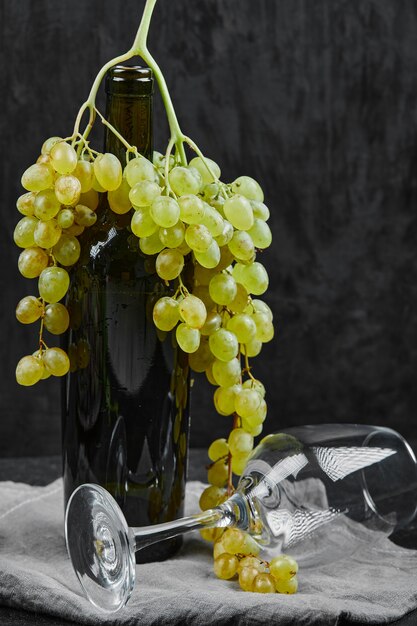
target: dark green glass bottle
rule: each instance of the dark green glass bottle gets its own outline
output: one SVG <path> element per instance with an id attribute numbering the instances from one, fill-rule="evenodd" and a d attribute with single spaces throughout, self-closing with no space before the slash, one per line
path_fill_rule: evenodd
<path id="1" fill-rule="evenodd" d="M 138 240 L 129 229 L 132 213 L 116 215 L 109 206 L 103 193 L 97 210 L 98 218 L 94 226 L 85 230 L 80 239 L 82 250 L 80 260 L 73 270 L 68 302 L 71 324 L 66 339 L 72 365 L 63 389 L 63 472 L 66 503 L 75 488 L 85 482 L 98 483 L 108 489 L 117 500 L 131 526 L 141 526 L 174 519 L 183 513 L 189 422 L 189 374 L 187 357 L 173 343 L 171 335 L 157 332 L 152 321 L 153 304 L 162 295 L 167 294 L 167 287 L 156 274 L 154 259 L 145 256 L 139 251 Z M 131 145 L 135 145 L 140 153 L 149 158 L 152 154 L 152 74 L 147 68 L 117 66 L 108 73 L 106 80 L 107 104 L 106 118 Z M 180 538 L 157 544 L 137 553 L 138 562 L 165 559 L 181 545 Z M 125 164 L 126 147 L 106 128 L 105 151 L 113 153 Z"/>

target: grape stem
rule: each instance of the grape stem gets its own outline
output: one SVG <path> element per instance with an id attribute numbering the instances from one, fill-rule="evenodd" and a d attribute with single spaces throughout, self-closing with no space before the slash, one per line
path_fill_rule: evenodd
<path id="1" fill-rule="evenodd" d="M 140 56 L 152 71 L 158 85 L 164 105 L 169 125 L 171 140 L 176 147 L 182 165 L 187 165 L 187 160 L 184 147 L 185 137 L 181 130 L 167 85 L 164 77 L 156 61 L 149 51 L 147 45 L 148 33 L 152 16 L 157 0 L 146 0 L 141 21 L 132 46 L 127 52 L 108 61 L 99 71 L 94 81 L 87 99 L 81 106 L 76 118 L 72 139 L 73 145 L 80 132 L 79 130 L 82 119 L 88 109 L 89 117 L 87 125 L 82 135 L 83 142 L 85 142 L 93 126 L 97 112 L 95 105 L 97 93 L 101 83 L 108 70 L 118 64 L 123 63 L 135 56 Z M 81 152 L 82 142 L 79 148 Z"/>

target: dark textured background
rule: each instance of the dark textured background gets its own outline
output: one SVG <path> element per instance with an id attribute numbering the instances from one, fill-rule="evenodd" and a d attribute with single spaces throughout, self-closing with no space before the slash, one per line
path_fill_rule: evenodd
<path id="1" fill-rule="evenodd" d="M 206 154 L 221 163 L 225 180 L 251 173 L 264 186 L 274 234 L 273 248 L 262 256 L 272 275 L 268 299 L 275 313 L 277 337 L 254 362 L 256 374 L 267 382 L 270 411 L 267 430 L 295 423 L 329 421 L 360 421 L 391 425 L 410 437 L 416 434 L 417 373 L 417 167 L 417 5 L 414 0 L 314 0 L 203 0 L 199 2 L 159 0 L 151 33 L 151 48 L 163 66 L 183 128 L 194 138 Z M 14 304 L 32 289 L 15 268 L 18 253 L 10 238 L 19 214 L 14 209 L 21 173 L 34 159 L 47 136 L 71 134 L 74 117 L 100 65 L 130 46 L 143 1 L 86 0 L 0 0 L 0 84 L 2 99 L 0 126 L 0 192 L 1 196 L 0 271 L 3 302 L 1 308 L 0 455 L 53 454 L 60 449 L 59 386 L 49 382 L 24 391 L 14 381 L 15 361 L 34 349 L 36 329 L 20 327 L 14 318 Z M 213 412 L 208 388 L 202 380 L 194 389 L 192 444 L 206 445 L 214 432 L 225 433 L 230 424 Z M 159 114 L 156 125 L 157 146 L 164 148 L 167 129 Z"/>

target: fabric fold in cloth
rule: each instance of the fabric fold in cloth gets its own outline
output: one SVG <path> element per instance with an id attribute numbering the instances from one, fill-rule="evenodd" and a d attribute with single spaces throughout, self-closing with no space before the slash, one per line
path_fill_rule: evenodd
<path id="1" fill-rule="evenodd" d="M 198 533 L 188 535 L 180 552 L 168 561 L 137 565 L 136 587 L 126 608 L 115 614 L 106 614 L 94 608 L 84 597 L 67 555 L 65 546 L 62 480 L 58 480 L 45 487 L 33 487 L 22 483 L 0 482 L 0 604 L 54 616 L 84 624 L 106 624 L 129 626 L 192 624 L 198 626 L 235 624 L 248 625 L 278 624 L 282 626 L 289 624 L 306 625 L 310 624 L 333 625 L 343 616 L 353 622 L 375 624 L 391 622 L 417 607 L 417 552 L 398 547 L 385 538 L 372 545 L 364 544 L 356 554 L 324 566 L 301 568 L 299 575 L 299 592 L 294 596 L 275 594 L 254 594 L 241 591 L 237 582 L 217 580 L 212 571 L 211 545 L 203 541 Z M 204 487 L 203 483 L 191 482 L 187 484 L 186 513 L 198 512 L 198 497 Z"/>

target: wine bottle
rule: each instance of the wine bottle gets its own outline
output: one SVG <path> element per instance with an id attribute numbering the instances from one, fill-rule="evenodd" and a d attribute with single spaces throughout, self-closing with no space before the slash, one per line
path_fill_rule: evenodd
<path id="1" fill-rule="evenodd" d="M 153 305 L 161 295 L 170 295 L 169 289 L 155 273 L 155 260 L 142 254 L 130 227 L 133 210 L 123 215 L 114 214 L 110 207 L 104 192 L 96 210 L 98 217 L 96 224 L 81 235 L 81 258 L 73 270 L 68 302 L 71 322 L 66 338 L 72 368 L 63 385 L 63 468 L 65 503 L 78 485 L 88 482 L 103 485 L 116 499 L 131 526 L 139 526 L 172 520 L 182 515 L 185 483 L 189 422 L 189 373 L 187 356 L 179 350 L 170 333 L 157 332 L 152 319 Z M 152 158 L 152 74 L 149 68 L 115 66 L 106 77 L 107 106 L 106 118 L 128 142 L 147 158 Z M 176 538 L 157 546 L 151 546 L 139 556 L 141 562 L 164 559 L 174 552 L 182 542 Z M 104 151 L 114 153 L 125 166 L 126 148 L 107 126 Z"/>

